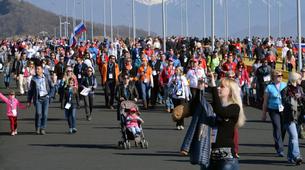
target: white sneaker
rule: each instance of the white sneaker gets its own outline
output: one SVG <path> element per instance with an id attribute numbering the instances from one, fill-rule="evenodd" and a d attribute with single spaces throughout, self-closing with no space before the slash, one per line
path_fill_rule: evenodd
<path id="1" fill-rule="evenodd" d="M 181 127 L 179 126 L 177 126 L 177 130 L 181 130 Z"/>
<path id="2" fill-rule="evenodd" d="M 15 136 L 15 133 L 13 132 L 11 132 L 11 136 Z"/>
<path id="3" fill-rule="evenodd" d="M 16 136 L 18 133 L 17 132 L 17 128 L 14 132 Z"/>
<path id="4" fill-rule="evenodd" d="M 184 126 L 181 125 L 180 128 L 182 130 L 184 130 Z"/>

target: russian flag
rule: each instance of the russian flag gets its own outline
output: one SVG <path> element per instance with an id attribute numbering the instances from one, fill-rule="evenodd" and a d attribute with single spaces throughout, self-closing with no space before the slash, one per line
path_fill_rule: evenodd
<path id="1" fill-rule="evenodd" d="M 74 35 L 77 36 L 81 34 L 81 33 L 86 31 L 87 30 L 86 27 L 82 21 L 81 23 L 74 28 Z"/>
<path id="2" fill-rule="evenodd" d="M 77 43 L 77 40 L 73 33 L 71 33 L 71 36 L 69 42 L 70 47 L 74 47 Z"/>
<path id="3" fill-rule="evenodd" d="M 295 52 L 299 51 L 298 50 L 299 45 L 300 44 L 296 43 L 295 42 L 294 47 Z M 305 52 L 305 43 L 301 43 L 301 49 L 304 54 Z"/>

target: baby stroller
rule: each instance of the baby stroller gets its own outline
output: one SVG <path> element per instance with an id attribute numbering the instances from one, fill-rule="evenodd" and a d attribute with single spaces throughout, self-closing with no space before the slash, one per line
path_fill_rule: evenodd
<path id="1" fill-rule="evenodd" d="M 129 149 L 131 148 L 131 144 L 130 141 L 133 140 L 135 141 L 135 147 L 137 147 L 139 146 L 144 149 L 144 148 L 147 149 L 148 147 L 148 143 L 145 139 L 143 130 L 140 122 L 138 123 L 141 130 L 141 132 L 138 137 L 135 137 L 131 131 L 126 127 L 127 121 L 126 122 L 127 115 L 129 111 L 131 108 L 135 108 L 138 112 L 139 110 L 139 109 L 135 102 L 131 101 L 127 100 L 129 101 L 125 101 L 121 102 L 120 109 L 120 118 L 121 116 L 120 123 L 122 136 L 122 140 L 118 142 L 118 147 L 122 149 Z M 140 114 L 139 111 L 138 114 Z"/>

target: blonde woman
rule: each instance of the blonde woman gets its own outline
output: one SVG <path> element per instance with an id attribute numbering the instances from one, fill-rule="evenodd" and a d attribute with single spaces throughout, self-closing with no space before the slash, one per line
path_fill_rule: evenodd
<path id="1" fill-rule="evenodd" d="M 284 108 L 282 102 L 281 91 L 286 87 L 286 83 L 282 82 L 282 77 L 283 75 L 281 71 L 277 70 L 273 70 L 272 73 L 272 82 L 268 84 L 266 88 L 265 87 L 264 98 L 262 120 L 265 121 L 267 116 L 266 115 L 268 111 L 270 118 L 272 122 L 273 130 L 273 135 L 275 143 L 275 148 L 278 156 L 280 157 L 284 157 L 283 146 L 284 148 L 283 143 L 282 134 L 283 130 L 282 121 L 283 121 L 282 114 Z"/>
<path id="2" fill-rule="evenodd" d="M 213 103 L 213 109 L 216 114 L 217 118 L 216 122 L 217 128 L 213 129 L 212 136 L 212 147 L 211 158 L 210 162 L 209 169 L 218 170 L 227 169 L 239 169 L 239 165 L 237 155 L 234 141 L 235 129 L 240 127 L 244 125 L 246 119 L 244 113 L 241 97 L 241 92 L 239 87 L 235 80 L 227 78 L 221 79 L 219 88 L 216 87 L 215 79 L 213 74 L 210 74 L 211 80 Z"/>
<path id="3" fill-rule="evenodd" d="M 301 81 L 301 75 L 295 72 L 291 72 L 289 75 L 289 82 L 286 88 L 283 89 L 281 93 L 283 105 L 284 106 L 283 117 L 283 125 L 284 129 L 288 132 L 289 139 L 288 140 L 288 155 L 287 153 L 288 162 L 293 163 L 297 164 L 295 165 L 300 165 L 302 162 L 299 146 L 298 133 L 297 128 L 297 124 L 302 113 L 302 109 L 301 109 L 304 105 L 305 98 L 304 93 L 301 86 L 299 86 L 299 85 Z"/>

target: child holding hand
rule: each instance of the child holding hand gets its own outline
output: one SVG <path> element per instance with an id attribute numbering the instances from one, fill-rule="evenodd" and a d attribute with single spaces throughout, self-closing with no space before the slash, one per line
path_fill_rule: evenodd
<path id="1" fill-rule="evenodd" d="M 15 92 L 12 90 L 9 91 L 9 95 L 8 97 L 4 96 L 0 91 L 0 100 L 1 100 L 6 103 L 7 107 L 7 115 L 9 119 L 10 123 L 11 135 L 14 136 L 17 134 L 17 108 L 23 109 L 27 108 L 22 104 L 20 103 L 18 99 L 15 98 Z"/>

